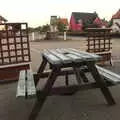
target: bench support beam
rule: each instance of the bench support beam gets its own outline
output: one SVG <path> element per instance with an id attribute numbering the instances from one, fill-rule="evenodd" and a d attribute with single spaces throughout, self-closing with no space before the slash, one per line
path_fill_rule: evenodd
<path id="1" fill-rule="evenodd" d="M 88 68 L 91 72 L 92 75 L 96 82 L 99 86 L 101 90 L 101 91 L 103 94 L 106 100 L 109 105 L 113 105 L 116 104 L 113 98 L 111 93 L 107 87 L 106 83 L 102 80 L 102 78 L 99 73 L 96 67 L 95 67 L 93 62 L 88 62 L 87 65 L 88 63 Z"/>
<path id="2" fill-rule="evenodd" d="M 43 89 L 43 93 L 42 95 L 40 91 L 37 91 L 36 95 L 37 93 L 37 99 L 35 104 L 29 117 L 28 120 L 35 120 L 37 118 L 38 114 L 40 111 L 44 103 L 44 102 L 49 94 L 51 92 L 49 92 L 51 89 L 58 75 L 57 73 L 59 73 L 59 68 L 53 68 L 51 73 L 48 77 L 47 83 L 45 85 Z"/>

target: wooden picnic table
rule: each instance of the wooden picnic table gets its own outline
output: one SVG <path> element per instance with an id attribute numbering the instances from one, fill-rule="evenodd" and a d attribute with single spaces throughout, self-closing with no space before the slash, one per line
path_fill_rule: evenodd
<path id="1" fill-rule="evenodd" d="M 115 104 L 115 102 L 108 88 L 108 84 L 103 80 L 102 80 L 100 75 L 95 64 L 97 62 L 101 59 L 101 57 L 97 55 L 90 53 L 85 52 L 83 51 L 79 51 L 75 49 L 69 48 L 62 48 L 58 49 L 47 49 L 42 52 L 42 61 L 40 66 L 37 72 L 38 73 L 34 75 L 35 84 L 37 87 L 38 81 L 39 83 L 41 79 L 39 78 L 43 77 L 47 77 L 47 81 L 42 90 L 37 89 L 36 94 L 36 98 L 37 96 L 36 102 L 29 117 L 29 120 L 35 120 L 42 107 L 42 106 L 46 99 L 48 95 L 58 94 L 71 95 L 78 91 L 83 89 L 94 88 L 100 88 L 100 89 L 106 100 L 109 105 L 111 105 Z M 65 75 L 66 81 L 66 85 L 65 86 L 53 87 L 53 85 L 59 75 Z M 76 79 L 78 84 L 70 85 L 69 83 L 68 74 L 72 74 L 74 73 L 76 77 Z M 90 72 L 93 78 L 94 78 L 94 82 L 90 82 L 88 78 L 86 76 L 86 72 Z M 48 72 L 44 71 L 48 63 L 49 64 L 51 70 Z"/>

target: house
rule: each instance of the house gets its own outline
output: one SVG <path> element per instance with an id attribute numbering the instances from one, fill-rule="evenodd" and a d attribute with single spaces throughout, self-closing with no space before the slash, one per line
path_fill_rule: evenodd
<path id="1" fill-rule="evenodd" d="M 95 17 L 97 18 L 93 21 L 94 26 L 95 25 L 97 26 L 95 27 L 104 28 L 108 27 L 108 21 L 104 20 L 106 19 L 100 19 L 99 17 Z"/>
<path id="2" fill-rule="evenodd" d="M 89 27 L 97 27 L 94 23 L 94 21 L 98 16 L 96 12 L 92 13 L 78 12 L 72 12 L 70 20 L 70 30 L 75 31 L 82 31 L 84 28 Z"/>
<path id="3" fill-rule="evenodd" d="M 56 32 L 57 30 L 57 16 L 51 16 L 50 21 L 50 31 L 52 32 Z"/>
<path id="4" fill-rule="evenodd" d="M 64 24 L 67 31 L 69 28 L 68 19 L 66 18 L 60 18 L 59 17 L 58 22 Z"/>
<path id="5" fill-rule="evenodd" d="M 59 21 L 60 22 L 66 25 L 68 25 L 68 21 L 67 18 L 60 18 Z"/>
<path id="6" fill-rule="evenodd" d="M 56 16 L 51 16 L 50 23 L 50 31 L 52 32 L 56 32 L 62 30 L 62 31 L 70 29 L 69 28 L 68 19 L 66 18 L 60 18 L 59 16 L 59 18 Z"/>
<path id="7" fill-rule="evenodd" d="M 112 17 L 111 19 L 112 23 L 111 27 L 113 32 L 120 32 L 120 8 Z"/>

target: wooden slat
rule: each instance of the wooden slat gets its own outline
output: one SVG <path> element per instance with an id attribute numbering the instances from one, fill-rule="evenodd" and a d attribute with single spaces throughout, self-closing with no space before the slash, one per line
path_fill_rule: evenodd
<path id="1" fill-rule="evenodd" d="M 24 70 L 20 71 L 20 72 L 18 84 L 17 90 L 16 97 L 23 96 L 25 96 L 26 87 L 25 86 L 26 82 L 25 84 L 25 70 Z"/>
<path id="2" fill-rule="evenodd" d="M 69 51 L 74 54 L 78 56 L 79 56 L 82 61 L 88 61 L 93 60 L 98 61 L 101 57 L 97 55 L 89 53 L 83 51 L 79 51 L 75 49 L 69 48 L 64 50 L 66 50 L 66 52 Z"/>
<path id="3" fill-rule="evenodd" d="M 105 54 L 111 54 L 113 52 L 109 51 L 103 51 L 105 52 L 100 52 L 94 53 L 98 55 Z"/>
<path id="4" fill-rule="evenodd" d="M 82 56 L 80 56 L 80 54 L 73 51 L 69 48 L 65 49 L 61 48 L 63 49 L 59 49 L 59 51 L 63 52 L 61 53 L 67 54 L 65 55 L 71 58 L 73 62 L 82 62 L 84 60 Z"/>
<path id="5" fill-rule="evenodd" d="M 74 62 L 81 62 L 81 61 L 80 57 L 72 53 L 70 52 L 72 51 L 66 51 L 66 49 L 62 49 L 64 48 L 60 49 L 56 49 L 59 53 L 63 54 L 69 58 Z"/>
<path id="6" fill-rule="evenodd" d="M 102 44 L 98 43 L 92 44 L 94 43 L 89 44 L 89 46 L 93 46 L 102 45 L 109 45 L 113 43 L 109 43 L 105 42 L 107 43 L 100 43 Z M 88 47 L 88 44 L 87 45 Z"/>
<path id="7" fill-rule="evenodd" d="M 54 50 L 52 49 L 48 51 L 51 53 L 61 60 L 61 62 L 66 63 L 71 63 L 72 59 L 71 61 L 71 58 L 67 57 L 66 54 L 60 53 L 55 49 Z"/>
<path id="8" fill-rule="evenodd" d="M 97 68 L 100 74 L 101 75 L 109 81 L 113 83 L 113 84 L 117 84 L 120 83 L 120 75 L 116 74 L 117 73 L 112 72 L 109 70 L 103 68 L 96 65 Z"/>
<path id="9" fill-rule="evenodd" d="M 76 52 L 77 52 L 85 57 L 86 56 L 88 56 L 95 60 L 97 60 L 101 58 L 101 57 L 95 54 L 82 51 L 79 51 L 75 49 L 70 49 L 72 50 Z"/>
<path id="10" fill-rule="evenodd" d="M 35 87 L 34 80 L 32 70 L 27 70 L 27 92 L 28 96 L 33 95 L 37 94 L 36 93 L 36 89 Z"/>
<path id="11" fill-rule="evenodd" d="M 13 67 L 26 65 L 30 65 L 31 62 L 23 62 L 25 63 L 22 62 L 17 64 L 16 63 L 14 64 L 6 65 L 0 66 L 0 68 L 4 68 Z"/>
<path id="12" fill-rule="evenodd" d="M 61 63 L 60 59 L 48 52 L 50 51 L 46 50 L 43 50 L 45 51 L 41 54 L 52 64 L 60 64 Z"/>
<path id="13" fill-rule="evenodd" d="M 83 61 L 79 58 L 81 57 L 79 57 L 74 54 L 67 54 L 66 56 L 72 59 L 73 62 L 80 62 Z"/>

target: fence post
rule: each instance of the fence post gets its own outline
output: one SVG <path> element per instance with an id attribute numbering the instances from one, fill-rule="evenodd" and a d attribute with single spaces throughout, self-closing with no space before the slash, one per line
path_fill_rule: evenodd
<path id="1" fill-rule="evenodd" d="M 66 31 L 64 31 L 64 40 L 66 40 Z"/>
<path id="2" fill-rule="evenodd" d="M 36 33 L 32 32 L 32 41 L 36 40 L 35 39 L 35 34 Z"/>

